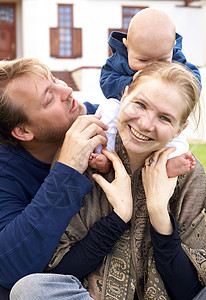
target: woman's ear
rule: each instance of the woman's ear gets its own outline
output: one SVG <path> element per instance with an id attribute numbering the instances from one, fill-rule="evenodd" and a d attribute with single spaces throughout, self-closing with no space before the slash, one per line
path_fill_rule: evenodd
<path id="1" fill-rule="evenodd" d="M 127 39 L 125 38 L 124 37 L 122 41 L 126 48 L 127 48 L 128 43 L 127 45 Z"/>
<path id="2" fill-rule="evenodd" d="M 126 86 L 122 97 L 120 103 L 123 103 L 125 98 L 128 94 L 129 87 L 127 86 Z"/>
<path id="3" fill-rule="evenodd" d="M 11 133 L 16 139 L 23 141 L 31 141 L 34 137 L 33 132 L 28 129 L 27 128 L 27 127 L 23 125 L 18 125 L 20 126 L 15 127 Z"/>

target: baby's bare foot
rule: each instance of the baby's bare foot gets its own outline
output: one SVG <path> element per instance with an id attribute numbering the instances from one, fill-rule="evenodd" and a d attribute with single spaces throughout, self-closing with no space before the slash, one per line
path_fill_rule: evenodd
<path id="1" fill-rule="evenodd" d="M 98 154 L 92 153 L 89 159 L 89 166 L 90 166 L 95 169 L 104 174 L 109 172 L 111 168 L 111 163 L 106 156 L 102 154 Z"/>
<path id="2" fill-rule="evenodd" d="M 186 153 L 185 153 L 180 156 L 175 157 L 168 160 L 167 163 L 167 171 L 168 177 L 174 177 L 185 174 L 194 168 L 195 163 L 195 159 L 191 153 L 192 152 L 188 152 Z"/>

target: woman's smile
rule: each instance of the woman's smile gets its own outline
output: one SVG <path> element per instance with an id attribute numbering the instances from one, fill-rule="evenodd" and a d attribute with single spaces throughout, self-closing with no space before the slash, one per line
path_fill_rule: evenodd
<path id="1" fill-rule="evenodd" d="M 151 138 L 140 133 L 132 127 L 129 125 L 128 125 L 133 136 L 136 136 L 134 137 L 141 141 L 151 141 L 154 139 L 151 139 Z"/>
<path id="2" fill-rule="evenodd" d="M 185 109 L 185 101 L 178 89 L 176 89 L 171 85 L 166 84 L 165 82 L 158 78 L 147 78 L 138 82 L 138 83 L 133 91 L 129 93 L 126 93 L 122 99 L 120 110 L 118 117 L 118 131 L 130 158 L 130 165 L 137 163 L 137 154 L 141 154 L 144 156 L 138 158 L 140 166 L 144 161 L 145 157 L 154 151 L 166 146 L 169 141 L 170 141 L 181 132 L 180 125 L 182 116 Z"/>

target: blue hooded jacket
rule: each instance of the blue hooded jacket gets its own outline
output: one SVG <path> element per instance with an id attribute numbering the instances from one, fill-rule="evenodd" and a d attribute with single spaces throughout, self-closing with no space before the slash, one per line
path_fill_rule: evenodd
<path id="1" fill-rule="evenodd" d="M 120 100 L 124 91 L 125 87 L 130 84 L 136 71 L 131 70 L 128 64 L 128 55 L 126 46 L 122 42 L 123 38 L 127 38 L 127 34 L 121 32 L 113 31 L 111 34 L 108 42 L 111 49 L 113 55 L 107 59 L 106 64 L 102 67 L 101 71 L 100 80 L 100 86 L 104 95 L 107 99 L 111 98 L 115 98 Z M 187 61 L 182 51 L 182 36 L 176 33 L 176 44 L 173 49 L 173 56 L 172 61 L 176 61 L 182 63 L 190 69 L 197 77 L 201 84 L 201 78 L 200 73 L 197 67 Z"/>

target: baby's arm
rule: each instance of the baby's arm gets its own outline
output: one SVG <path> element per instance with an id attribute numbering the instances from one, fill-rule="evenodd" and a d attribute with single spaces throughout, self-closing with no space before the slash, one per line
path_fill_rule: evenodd
<path id="1" fill-rule="evenodd" d="M 192 154 L 188 152 L 189 148 L 189 145 L 186 139 L 186 134 L 185 129 L 180 135 L 172 140 L 172 142 L 168 143 L 166 147 L 176 147 L 176 150 L 171 154 L 169 156 L 167 163 L 167 171 L 168 177 L 174 177 L 185 174 L 186 173 L 193 169 L 195 164 L 195 159 Z"/>
<path id="2" fill-rule="evenodd" d="M 131 71 L 131 74 L 127 74 L 125 70 L 122 68 L 120 62 L 118 66 L 114 67 L 112 57 L 108 58 L 105 65 L 102 67 L 100 77 L 100 86 L 102 91 L 104 95 L 107 99 L 114 98 L 120 100 L 122 96 L 126 86 L 130 84 L 132 82 L 133 78 L 134 72 Z"/>
<path id="3" fill-rule="evenodd" d="M 96 114 L 101 114 L 102 116 L 101 121 L 108 126 L 108 130 L 106 131 L 106 135 L 108 140 L 107 145 L 107 149 L 111 151 L 115 150 L 115 144 L 117 129 L 117 118 L 119 111 L 120 104 L 118 100 L 113 98 L 106 100 L 104 103 L 100 104 L 96 112 Z M 101 153 L 102 145 L 100 145 L 95 149 L 95 153 L 93 153 L 90 157 L 89 161 L 89 165 L 102 173 L 106 173 L 109 172 L 111 166 L 111 162 Z"/>

